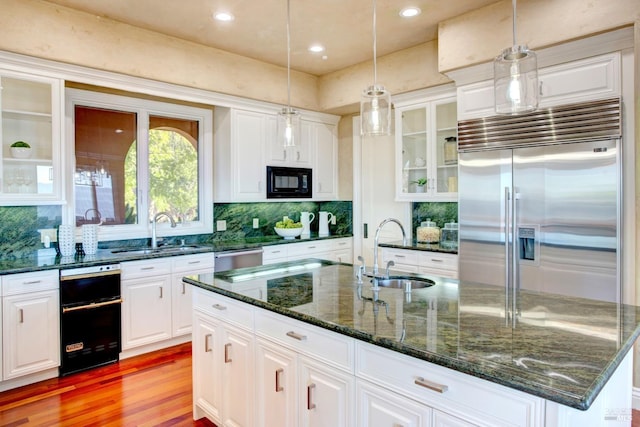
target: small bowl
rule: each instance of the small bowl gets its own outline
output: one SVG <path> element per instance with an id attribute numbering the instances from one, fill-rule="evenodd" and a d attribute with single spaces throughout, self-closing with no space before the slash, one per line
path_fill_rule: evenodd
<path id="1" fill-rule="evenodd" d="M 31 157 L 32 149 L 27 147 L 10 147 L 11 154 L 13 158 L 24 159 Z"/>
<path id="2" fill-rule="evenodd" d="M 286 240 L 291 240 L 296 238 L 294 237 L 300 236 L 302 232 L 303 228 L 304 227 L 294 228 L 278 228 L 274 227 L 275 232 Z"/>

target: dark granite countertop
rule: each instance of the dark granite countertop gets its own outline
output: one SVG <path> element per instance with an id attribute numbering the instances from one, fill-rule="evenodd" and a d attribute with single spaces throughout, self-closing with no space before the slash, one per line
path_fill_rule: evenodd
<path id="1" fill-rule="evenodd" d="M 279 236 L 270 236 L 232 240 L 218 240 L 208 243 L 200 243 L 193 245 L 187 245 L 181 250 L 160 250 L 156 252 L 143 253 L 142 248 L 130 247 L 125 248 L 121 247 L 99 248 L 97 254 L 71 257 L 57 257 L 38 258 L 35 252 L 33 256 L 7 260 L 0 259 L 0 275 L 39 271 L 51 269 L 84 267 L 129 261 L 195 254 L 200 253 L 229 251 L 255 248 L 272 245 L 304 242 L 305 241 L 322 240 L 352 237 L 352 235 L 333 235 L 321 237 L 313 233 L 309 238 L 301 239 L 286 240 Z M 176 249 L 176 245 L 169 248 Z"/>
<path id="2" fill-rule="evenodd" d="M 360 286 L 354 278 L 353 266 L 317 260 L 305 260 L 213 274 L 185 277 L 186 282 L 217 293 L 361 340 L 578 409 L 587 409 L 630 349 L 640 333 L 640 307 L 533 292 L 521 292 L 519 300 L 521 315 L 515 328 L 506 325 L 501 315 L 504 310 L 504 297 L 499 288 L 434 277 L 435 285 L 405 294 L 403 290 L 381 288 L 376 299 L 368 279 Z M 270 268 L 280 268 L 278 273 L 265 273 Z M 264 292 L 256 292 L 256 288 L 264 288 Z"/>
<path id="3" fill-rule="evenodd" d="M 400 249 L 416 250 L 425 251 L 445 253 L 454 254 L 458 254 L 458 249 L 457 245 L 451 245 L 439 243 L 419 243 L 415 240 L 409 242 L 405 245 L 402 241 L 392 242 L 380 242 L 379 245 L 381 247 L 386 247 Z"/>

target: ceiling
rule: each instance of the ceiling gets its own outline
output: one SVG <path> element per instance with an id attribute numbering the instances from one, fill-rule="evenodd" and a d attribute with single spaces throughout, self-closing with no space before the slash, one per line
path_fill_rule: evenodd
<path id="1" fill-rule="evenodd" d="M 286 16 L 287 0 L 50 0 L 45 0 L 52 3 L 201 44 L 273 64 L 286 67 L 287 61 Z M 373 59 L 373 0 L 291 0 L 290 10 L 291 44 L 291 69 L 315 75 L 321 75 Z M 496 2 L 496 0 L 377 0 L 377 57 L 436 39 L 438 22 Z M 418 6 L 423 13 L 411 18 L 401 18 L 398 11 L 407 6 Z M 213 19 L 213 14 L 220 11 L 231 12 L 236 18 L 231 22 L 219 22 Z M 323 53 L 310 53 L 307 48 L 315 42 L 326 46 Z"/>

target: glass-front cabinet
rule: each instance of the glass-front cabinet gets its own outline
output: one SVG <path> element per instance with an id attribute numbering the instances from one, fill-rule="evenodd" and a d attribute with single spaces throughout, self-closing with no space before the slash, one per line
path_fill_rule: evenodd
<path id="1" fill-rule="evenodd" d="M 457 201 L 457 174 L 458 170 L 456 100 L 455 91 L 428 98 L 424 96 L 419 103 L 415 98 L 409 103 L 395 102 L 396 116 L 396 199 L 406 201 Z"/>
<path id="2" fill-rule="evenodd" d="M 46 203 L 62 203 L 61 186 L 61 154 L 62 80 L 0 68 L 1 151 L 0 156 L 0 205 L 34 205 Z"/>

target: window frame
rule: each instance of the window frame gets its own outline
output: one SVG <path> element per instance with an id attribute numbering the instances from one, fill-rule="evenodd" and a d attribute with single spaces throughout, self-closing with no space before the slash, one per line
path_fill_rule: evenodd
<path id="1" fill-rule="evenodd" d="M 151 218 L 147 218 L 149 210 L 149 181 L 148 138 L 149 116 L 153 115 L 198 121 L 198 192 L 199 208 L 198 221 L 192 221 L 185 224 L 178 222 L 176 228 L 171 228 L 169 223 L 157 223 L 157 232 L 159 236 L 174 236 L 204 234 L 211 234 L 213 229 L 213 107 L 209 109 L 175 103 L 139 98 L 133 94 L 126 96 L 73 88 L 65 88 L 66 147 L 67 167 L 65 171 L 66 192 L 68 200 L 64 222 L 75 226 L 75 196 L 74 175 L 76 167 L 75 156 L 75 122 L 74 117 L 76 105 L 130 112 L 137 114 L 138 195 L 137 200 L 139 216 L 137 224 L 112 225 L 100 227 L 99 241 L 127 240 L 151 237 Z M 81 227 L 76 227 L 76 240 L 81 237 Z"/>

